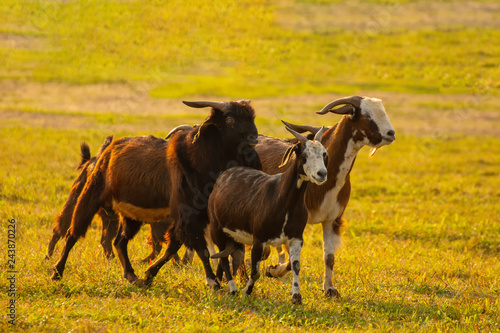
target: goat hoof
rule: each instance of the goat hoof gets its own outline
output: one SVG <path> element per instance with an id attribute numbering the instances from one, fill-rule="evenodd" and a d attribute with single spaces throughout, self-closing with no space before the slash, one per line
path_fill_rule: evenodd
<path id="1" fill-rule="evenodd" d="M 293 294 L 291 300 L 292 304 L 302 304 L 302 299 L 301 294 Z"/>
<path id="2" fill-rule="evenodd" d="M 338 290 L 334 288 L 332 288 L 325 291 L 325 296 L 332 298 L 341 298 L 341 296 Z"/>
<path id="3" fill-rule="evenodd" d="M 253 286 L 248 286 L 250 287 L 245 287 L 243 290 L 243 294 L 246 296 L 250 296 L 253 290 Z"/>
<path id="4" fill-rule="evenodd" d="M 60 274 L 55 268 L 54 271 L 51 277 L 51 280 L 56 281 L 60 281 L 62 278 L 62 274 Z"/>
<path id="5" fill-rule="evenodd" d="M 151 285 L 151 281 L 150 281 L 147 279 L 138 279 L 130 283 L 133 285 L 142 288 L 147 288 Z"/>
<path id="6" fill-rule="evenodd" d="M 276 269 L 278 265 L 270 265 L 266 267 L 265 275 L 268 277 L 276 277 L 272 274 L 271 270 Z"/>

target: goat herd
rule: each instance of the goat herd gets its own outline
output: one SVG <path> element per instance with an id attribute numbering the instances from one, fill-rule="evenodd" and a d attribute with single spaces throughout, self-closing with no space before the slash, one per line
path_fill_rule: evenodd
<path id="1" fill-rule="evenodd" d="M 326 296 L 341 296 L 333 284 L 332 274 L 336 251 L 339 246 L 342 216 L 350 197 L 350 172 L 358 152 L 365 144 L 372 148 L 371 153 L 395 140 L 395 133 L 380 99 L 352 96 L 333 101 L 317 113 L 322 115 L 331 112 L 344 115 L 338 124 L 328 128 L 284 123 L 287 129 L 296 138 L 285 140 L 258 134 L 254 121 L 255 113 L 249 101 L 227 102 L 184 102 L 188 107 L 199 108 L 211 107 L 210 114 L 200 126 L 181 125 L 174 129 L 163 139 L 152 136 L 128 137 L 114 140 L 112 136 L 107 137 L 96 156 L 92 158 L 87 144 L 81 146 L 82 160 L 79 167 L 80 173 L 61 212 L 56 218 L 47 258 L 51 257 L 58 239 L 65 235 L 65 244 L 52 276 L 53 280 L 61 280 L 70 251 L 80 237 L 84 236 L 95 214 L 99 214 L 103 223 L 101 243 L 108 258 L 113 257 L 112 240 L 126 279 L 132 284 L 149 285 L 162 266 L 171 259 L 179 263 L 178 251 L 183 244 L 188 247 L 183 262 L 191 262 L 194 250 L 202 261 L 208 285 L 218 289 L 225 273 L 230 293 L 239 291 L 232 276 L 244 261 L 244 245 L 251 245 L 251 272 L 243 293 L 250 296 L 255 282 L 260 277 L 260 262 L 269 256 L 269 246 L 279 247 L 279 264 L 267 267 L 266 275 L 280 277 L 291 270 L 293 274 L 291 297 L 292 303 L 302 303 L 299 285 L 300 255 L 306 223 L 313 224 L 321 223 L 323 228 L 324 258 L 325 272 L 323 289 Z M 144 222 L 150 225 L 152 252 L 144 261 L 149 262 L 159 255 L 162 242 L 167 245 L 167 250 L 146 269 L 144 280 L 137 277 L 129 259 L 127 244 L 137 233 Z M 217 264 L 216 274 L 212 269 L 211 259 Z M 285 249 L 290 259 L 285 263 Z M 220 250 L 215 254 L 214 243 Z M 233 260 L 231 271 L 229 257 Z"/>

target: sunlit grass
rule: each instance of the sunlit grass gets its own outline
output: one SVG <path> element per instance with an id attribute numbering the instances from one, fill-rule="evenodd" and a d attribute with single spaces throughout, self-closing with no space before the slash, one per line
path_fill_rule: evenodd
<path id="1" fill-rule="evenodd" d="M 343 296 L 342 300 L 325 299 L 321 289 L 323 272 L 321 226 L 306 227 L 301 276 L 304 304 L 298 307 L 289 304 L 290 275 L 278 281 L 261 277 L 251 298 L 231 297 L 224 283 L 222 291 L 214 292 L 204 285 L 203 270 L 197 258 L 191 268 L 177 269 L 168 264 L 160 273 L 151 288 L 147 290 L 128 285 L 124 280 L 117 260 L 106 262 L 99 244 L 100 223 L 93 225 L 86 238 L 78 243 L 71 254 L 63 282 L 55 283 L 49 279 L 55 259 L 43 261 L 51 229 L 52 219 L 62 206 L 75 174 L 73 170 L 79 159 L 78 143 L 74 139 L 85 137 L 94 153 L 104 137 L 100 131 L 55 130 L 39 128 L 4 127 L 0 145 L 7 159 L 0 169 L 2 184 L 0 208 L 3 217 L 17 219 L 18 328 L 30 331 L 65 331 L 78 327 L 77 331 L 114 330 L 179 330 L 238 331 L 257 330 L 288 331 L 292 330 L 317 331 L 328 329 L 431 331 L 440 330 L 498 330 L 499 264 L 500 238 L 497 171 L 500 143 L 498 138 L 451 136 L 445 139 L 401 137 L 392 145 L 381 150 L 371 159 L 363 148 L 352 171 L 353 188 L 351 201 L 346 213 L 347 225 L 344 231 L 344 244 L 336 259 L 335 282 Z M 147 268 L 136 261 L 148 253 L 146 242 L 147 226 L 129 246 L 139 276 Z M 264 265 L 276 262 L 275 254 Z M 123 131 L 117 136 L 130 135 Z M 0 251 L 6 252 L 3 242 Z"/>
<path id="2" fill-rule="evenodd" d="M 496 132 L 496 98 L 499 89 L 500 35 L 496 22 L 468 26 L 460 23 L 435 26 L 394 26 L 389 16 L 375 30 L 310 21 L 307 29 L 297 29 L 284 8 L 299 5 L 323 12 L 337 0 L 233 1 L 84 1 L 4 0 L 0 4 L 0 80 L 35 81 L 51 89 L 61 82 L 63 87 L 96 83 L 93 92 L 103 83 L 131 85 L 141 84 L 139 91 L 123 89 L 127 94 L 116 108 L 71 107 L 71 100 L 45 107 L 36 105 L 37 96 L 25 95 L 18 100 L 2 99 L 2 111 L 11 115 L 0 123 L 0 215 L 5 227 L 7 219 L 16 218 L 17 330 L 31 332 L 228 331 L 314 332 L 335 331 L 499 331 L 500 211 L 500 140 Z M 279 119 L 300 123 L 330 125 L 339 119 L 314 115 L 327 101 L 306 96 L 325 94 L 352 95 L 361 92 L 380 92 L 397 132 L 397 141 L 368 159 L 368 150 L 362 149 L 352 170 L 352 196 L 345 214 L 344 243 L 336 257 L 334 275 L 342 300 L 325 299 L 321 290 L 323 275 L 321 226 L 307 226 L 302 256 L 301 285 L 304 305 L 290 305 L 291 275 L 280 280 L 260 278 L 251 298 L 228 295 L 226 283 L 219 292 L 206 288 L 199 259 L 192 266 L 181 270 L 168 263 L 148 290 L 132 286 L 124 280 L 118 260 L 106 261 L 99 243 L 101 223 L 96 219 L 85 239 L 78 242 L 70 256 L 63 281 L 54 284 L 49 276 L 63 244 L 59 243 L 53 259 L 44 261 L 54 217 L 63 205 L 76 174 L 80 142 L 86 141 L 94 154 L 106 136 L 156 135 L 163 138 L 173 126 L 203 122 L 206 113 L 181 108 L 141 110 L 142 92 L 156 98 L 188 99 L 192 97 L 216 99 L 231 98 L 253 99 L 260 134 L 288 136 Z M 439 6 L 426 0 L 375 0 L 359 2 L 363 6 L 397 10 L 399 22 L 414 14 L 405 10 L 406 3 Z M 144 227 L 129 248 L 135 270 L 141 277 L 147 267 L 137 261 L 150 252 L 146 242 L 148 227 Z M 478 124 L 488 123 L 488 135 L 449 133 L 441 127 L 455 120 L 464 133 L 478 111 L 488 113 Z M 7 228 L 2 228 L 0 250 L 6 264 Z M 0 271 L 0 288 L 7 291 L 7 270 Z M 3 316 L 0 331 L 12 329 Z M 1 304 L 8 304 L 7 292 L 0 292 Z M 374 15 L 365 18 L 367 26 L 375 20 Z M 425 132 L 411 131 L 412 126 L 425 128 Z M 277 262 L 275 253 L 264 265 Z M 408 98 L 412 93 L 426 98 Z"/>

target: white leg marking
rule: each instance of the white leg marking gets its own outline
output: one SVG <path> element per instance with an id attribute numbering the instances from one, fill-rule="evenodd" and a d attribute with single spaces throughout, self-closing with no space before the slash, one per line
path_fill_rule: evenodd
<path id="1" fill-rule="evenodd" d="M 215 287 L 217 284 L 215 280 L 208 278 L 207 279 L 207 285 L 210 287 Z"/>
<path id="2" fill-rule="evenodd" d="M 301 303 L 300 284 L 299 280 L 300 264 L 300 256 L 302 245 L 302 240 L 294 239 L 290 241 L 289 251 L 292 270 L 293 275 L 291 292 L 292 298 L 292 303 Z"/>
<path id="3" fill-rule="evenodd" d="M 341 241 L 339 236 L 333 232 L 333 228 L 331 223 L 323 223 L 323 232 L 324 254 L 324 258 L 325 270 L 323 291 L 327 292 L 332 289 L 334 289 L 333 284 L 333 269 L 334 255 L 335 251 L 340 247 Z"/>
<path id="4" fill-rule="evenodd" d="M 237 293 L 238 291 L 238 289 L 236 284 L 234 280 L 230 280 L 228 283 L 228 288 L 230 293 Z"/>

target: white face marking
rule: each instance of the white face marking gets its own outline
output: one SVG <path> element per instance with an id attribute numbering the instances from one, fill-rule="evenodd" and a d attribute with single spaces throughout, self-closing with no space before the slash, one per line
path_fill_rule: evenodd
<path id="1" fill-rule="evenodd" d="M 394 129 L 388 117 L 384 107 L 381 100 L 374 98 L 364 97 L 361 102 L 361 110 L 362 115 L 365 115 L 372 119 L 375 122 L 379 129 L 380 133 L 384 139 L 382 141 L 377 147 L 380 147 L 392 143 L 393 138 L 386 133 L 393 131 L 394 133 Z"/>
<path id="2" fill-rule="evenodd" d="M 326 150 L 322 144 L 318 141 L 307 141 L 305 147 L 303 154 L 307 156 L 307 160 L 303 167 L 308 180 L 318 185 L 323 184 L 327 179 L 327 171 L 326 167 L 324 163 L 324 155 L 326 152 Z"/>

